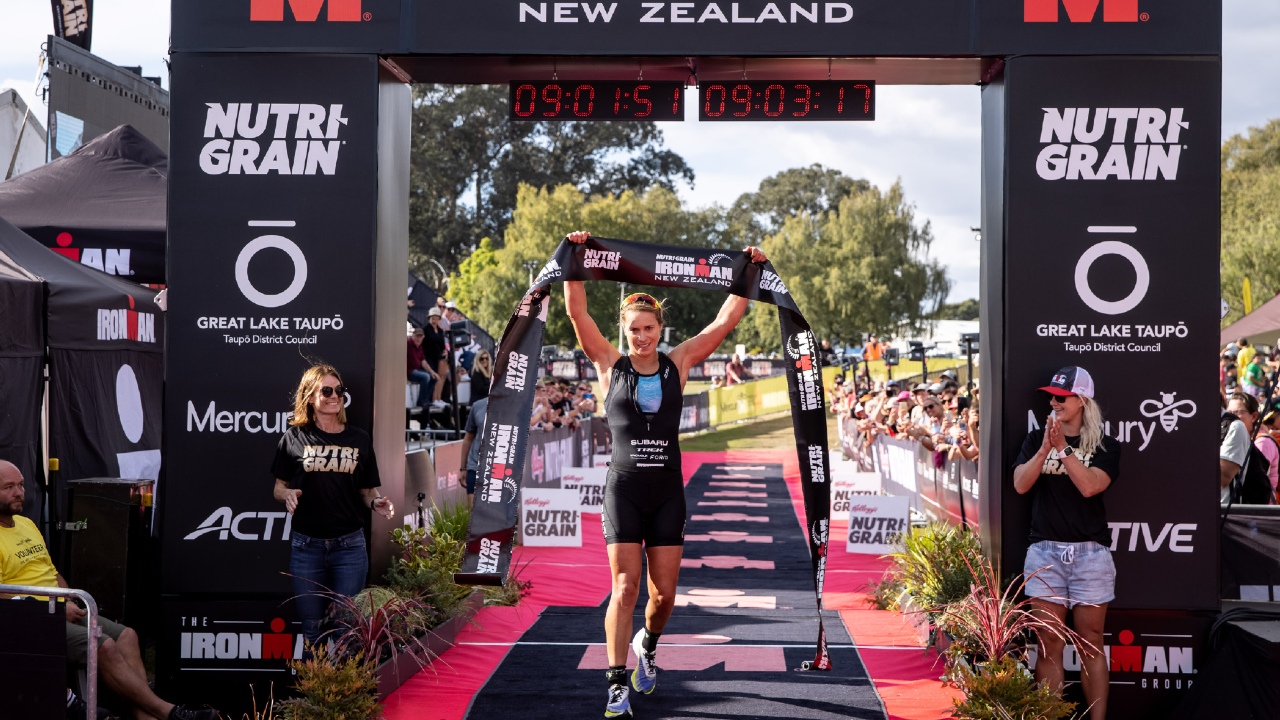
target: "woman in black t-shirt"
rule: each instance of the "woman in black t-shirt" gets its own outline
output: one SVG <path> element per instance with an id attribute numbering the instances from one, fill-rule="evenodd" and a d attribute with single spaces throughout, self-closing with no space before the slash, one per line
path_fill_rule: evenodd
<path id="1" fill-rule="evenodd" d="M 288 428 L 280 439 L 272 468 L 275 484 L 274 497 L 283 503 L 291 516 L 291 550 L 290 569 L 299 613 L 307 641 L 314 646 L 321 636 L 321 625 L 329 602 L 317 592 L 327 590 L 351 597 L 363 589 L 368 571 L 368 557 L 364 534 L 365 512 L 370 509 L 391 520 L 395 510 L 389 498 L 379 495 L 379 473 L 370 436 L 365 431 L 348 424 L 345 409 L 347 393 L 335 368 L 327 365 L 314 365 L 305 372 L 295 392 L 295 408 Z"/>
<path id="2" fill-rule="evenodd" d="M 492 379 L 492 362 L 488 350 L 481 350 L 475 356 L 470 374 L 470 402 L 473 404 L 481 399 L 488 397 Z"/>
<path id="3" fill-rule="evenodd" d="M 659 637 L 674 608 L 681 559 L 686 508 L 678 438 L 682 393 L 691 367 L 704 361 L 724 340 L 747 311 L 748 299 L 730 294 L 713 323 L 666 354 L 657 351 L 663 328 L 663 306 L 649 294 L 635 292 L 623 301 L 619 321 L 627 339 L 628 354 L 622 354 L 605 338 L 588 312 L 585 289 L 581 281 L 565 281 L 566 307 L 580 346 L 596 368 L 605 398 L 604 409 L 613 438 L 613 454 L 606 482 L 602 516 L 613 583 L 605 624 L 609 691 L 606 718 L 631 718 L 625 667 L 644 558 L 648 561 L 648 602 L 645 612 L 645 626 L 630 641 L 639 660 L 630 685 L 644 695 L 655 690 L 657 671 L 654 655 Z M 753 262 L 764 263 L 764 252 L 751 246 L 745 250 Z M 587 243 L 590 233 L 576 231 L 567 237 L 574 244 Z"/>
<path id="4" fill-rule="evenodd" d="M 1108 603 L 1114 599 L 1115 569 L 1110 550 L 1111 538 L 1102 495 L 1119 476 L 1120 445 L 1103 434 L 1103 421 L 1094 396 L 1094 381 L 1085 369 L 1072 366 L 1061 369 L 1041 391 L 1048 393 L 1052 413 L 1047 417 L 1045 429 L 1032 431 L 1023 443 L 1014 471 L 1014 489 L 1020 494 L 1032 494 L 1030 542 L 1023 570 L 1028 579 L 1025 589 L 1037 614 L 1065 620 L 1070 609 L 1075 630 L 1085 642 L 1078 649 L 1083 664 L 1081 682 L 1092 720 L 1105 718 L 1109 677 L 1108 659 L 1103 652 L 1103 631 Z M 1064 639 L 1047 632 L 1039 634 L 1040 649 L 1036 666 L 1036 680 L 1062 688 Z"/>

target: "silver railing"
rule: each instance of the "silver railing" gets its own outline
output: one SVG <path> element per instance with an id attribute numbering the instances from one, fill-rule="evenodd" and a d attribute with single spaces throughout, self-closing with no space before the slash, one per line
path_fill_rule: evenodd
<path id="1" fill-rule="evenodd" d="M 78 598 L 84 603 L 86 611 L 86 630 L 88 634 L 88 648 L 86 666 L 87 686 L 84 690 L 88 716 L 94 717 L 97 706 L 97 675 L 98 665 L 96 641 L 101 632 L 98 622 L 98 608 L 96 602 L 90 594 L 82 590 L 53 587 L 13 585 L 0 584 L 0 593 L 15 595 L 48 596 L 51 614 L 55 609 L 55 598 Z"/>

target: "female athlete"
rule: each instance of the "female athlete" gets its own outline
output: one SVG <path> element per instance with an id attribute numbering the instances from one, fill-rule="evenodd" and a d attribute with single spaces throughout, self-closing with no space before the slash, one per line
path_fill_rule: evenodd
<path id="1" fill-rule="evenodd" d="M 631 687 L 643 694 L 654 692 L 657 675 L 655 655 L 658 639 L 673 611 L 681 560 L 686 510 L 678 433 L 683 391 L 690 368 L 706 359 L 720 345 L 745 314 L 749 300 L 735 295 L 729 295 L 713 323 L 666 354 L 657 351 L 663 329 L 663 307 L 651 294 L 633 293 L 623 301 L 619 318 L 630 351 L 623 355 L 606 339 L 588 313 L 585 289 L 580 281 L 565 282 L 566 307 L 580 345 L 597 370 L 605 397 L 604 409 L 613 437 L 613 453 L 607 478 L 602 518 L 613 582 L 605 623 L 609 690 L 605 718 L 632 717 L 626 673 L 627 651 L 644 558 L 648 559 L 646 623 L 630 642 L 639 662 L 630 679 Z M 751 262 L 762 263 L 767 259 L 759 248 L 747 247 Z M 586 231 L 570 233 L 569 241 L 582 244 L 591 236 Z"/>

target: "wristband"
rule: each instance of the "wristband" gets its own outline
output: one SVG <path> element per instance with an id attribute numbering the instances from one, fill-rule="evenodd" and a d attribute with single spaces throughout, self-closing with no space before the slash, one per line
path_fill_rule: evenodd
<path id="1" fill-rule="evenodd" d="M 376 496 L 375 498 L 371 500 L 370 505 L 370 509 L 374 511 L 374 503 L 375 505 L 377 499 L 380 499 L 381 496 Z"/>

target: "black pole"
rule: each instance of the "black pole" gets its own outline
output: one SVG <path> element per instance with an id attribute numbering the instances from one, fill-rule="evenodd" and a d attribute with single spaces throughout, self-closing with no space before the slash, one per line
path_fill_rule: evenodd
<path id="1" fill-rule="evenodd" d="M 968 395 L 972 395 L 973 383 L 972 366 L 972 357 L 973 355 L 971 342 L 966 342 L 967 368 L 967 380 L 966 387 Z"/>

